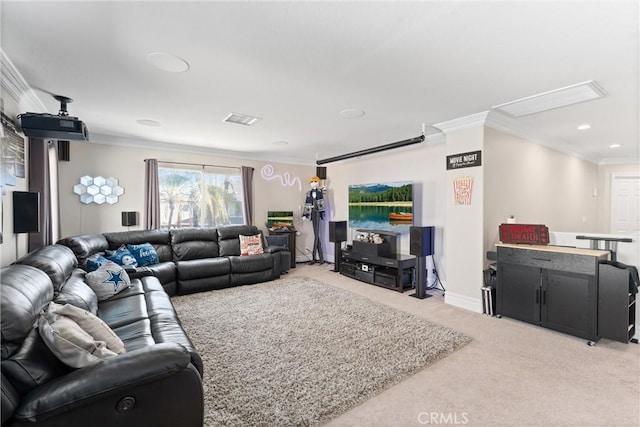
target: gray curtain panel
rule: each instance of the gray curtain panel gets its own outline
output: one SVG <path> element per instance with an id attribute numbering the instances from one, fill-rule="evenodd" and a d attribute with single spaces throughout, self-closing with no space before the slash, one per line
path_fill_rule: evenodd
<path id="1" fill-rule="evenodd" d="M 157 159 L 145 159 L 145 185 L 144 208 L 145 215 L 144 220 L 144 227 L 147 229 L 153 229 L 160 228 L 160 200 L 159 189 L 158 166 Z"/>
<path id="2" fill-rule="evenodd" d="M 37 138 L 29 138 L 29 191 L 40 193 L 40 210 L 39 217 L 40 233 L 29 233 L 28 244 L 28 253 L 41 247 L 55 243 L 60 237 L 60 219 L 59 198 L 57 141 Z"/>
<path id="3" fill-rule="evenodd" d="M 241 172 L 243 189 L 244 205 L 244 213 L 246 224 L 253 225 L 253 196 L 252 198 L 253 191 L 252 180 L 254 169 L 253 167 L 241 166 Z"/>

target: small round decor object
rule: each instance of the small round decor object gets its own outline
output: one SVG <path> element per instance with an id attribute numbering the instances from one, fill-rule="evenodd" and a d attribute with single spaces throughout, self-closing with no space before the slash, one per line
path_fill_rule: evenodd
<path id="1" fill-rule="evenodd" d="M 118 401 L 116 408 L 117 412 L 123 413 L 127 413 L 131 411 L 134 407 L 136 402 L 135 398 L 131 396 L 126 396 L 124 397 Z"/>

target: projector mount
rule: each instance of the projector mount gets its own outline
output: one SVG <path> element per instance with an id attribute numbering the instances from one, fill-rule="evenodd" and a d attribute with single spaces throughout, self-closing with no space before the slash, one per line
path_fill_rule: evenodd
<path id="1" fill-rule="evenodd" d="M 67 105 L 69 103 L 73 102 L 73 99 L 60 95 L 52 95 L 56 100 L 60 102 L 60 109 L 58 113 L 59 116 L 68 116 Z"/>

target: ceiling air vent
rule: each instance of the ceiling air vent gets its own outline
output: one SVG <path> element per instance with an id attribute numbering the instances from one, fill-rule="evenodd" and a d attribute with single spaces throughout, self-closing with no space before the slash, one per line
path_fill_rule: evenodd
<path id="1" fill-rule="evenodd" d="M 223 121 L 225 122 L 239 124 L 248 126 L 252 126 L 261 120 L 261 118 L 235 113 L 230 113 Z"/>
<path id="2" fill-rule="evenodd" d="M 593 80 L 546 92 L 503 104 L 492 107 L 494 109 L 505 113 L 515 117 L 520 117 L 582 102 L 604 97 L 605 93 Z"/>

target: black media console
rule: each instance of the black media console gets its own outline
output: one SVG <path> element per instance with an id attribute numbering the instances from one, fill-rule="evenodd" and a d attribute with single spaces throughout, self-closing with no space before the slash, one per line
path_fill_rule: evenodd
<path id="1" fill-rule="evenodd" d="M 364 241 L 354 240 L 352 245 L 341 252 L 340 271 L 342 275 L 375 285 L 402 292 L 413 288 L 416 262 L 416 258 L 412 255 L 397 254 L 397 233 L 373 230 L 356 230 L 368 234 L 377 234 L 384 240 L 380 243 L 375 243 Z"/>

